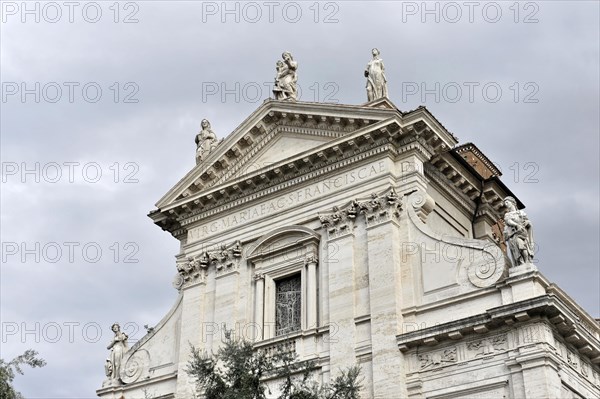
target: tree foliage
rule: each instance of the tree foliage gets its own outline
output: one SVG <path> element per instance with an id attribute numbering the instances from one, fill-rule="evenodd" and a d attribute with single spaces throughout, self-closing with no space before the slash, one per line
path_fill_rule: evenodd
<path id="1" fill-rule="evenodd" d="M 22 366 L 26 365 L 33 368 L 42 367 L 47 363 L 42 359 L 37 357 L 38 353 L 37 351 L 30 349 L 25 351 L 22 355 L 16 357 L 7 363 L 2 359 L 0 359 L 0 398 L 5 399 L 22 399 L 23 397 L 20 393 L 14 390 L 12 383 L 15 377 L 16 373 L 23 375 L 24 374 Z"/>
<path id="2" fill-rule="evenodd" d="M 265 378 L 272 378 L 284 380 L 279 387 L 280 394 L 277 399 L 359 399 L 361 386 L 359 378 L 360 368 L 355 366 L 341 372 L 331 383 L 320 385 L 310 377 L 315 367 L 312 362 L 298 361 L 291 353 L 283 352 L 267 355 L 264 351 L 255 349 L 252 343 L 244 340 L 238 340 L 228 339 L 215 355 L 202 354 L 199 350 L 192 346 L 192 356 L 185 371 L 196 381 L 198 389 L 202 390 L 207 399 L 266 399 L 268 390 Z"/>

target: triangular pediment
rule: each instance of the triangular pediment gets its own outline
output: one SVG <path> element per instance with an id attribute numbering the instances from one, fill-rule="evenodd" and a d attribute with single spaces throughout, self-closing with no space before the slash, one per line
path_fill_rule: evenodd
<path id="1" fill-rule="evenodd" d="M 157 204 L 157 208 L 148 215 L 160 226 L 175 235 L 182 234 L 186 231 L 182 224 L 194 223 L 201 214 L 231 201 L 246 201 L 268 192 L 271 187 L 291 181 L 297 182 L 309 174 L 327 173 L 340 165 L 358 161 L 382 151 L 403 151 L 412 148 L 411 141 L 417 140 L 428 148 L 425 156 L 444 153 L 458 142 L 456 138 L 442 126 L 424 106 L 411 111 L 401 112 L 387 99 L 380 99 L 365 105 L 347 105 L 267 100 L 211 152 L 201 164 L 197 165 L 168 192 Z"/>
<path id="2" fill-rule="evenodd" d="M 334 104 L 287 102 L 267 100 L 216 147 L 201 164 L 197 165 L 166 194 L 155 205 L 160 209 L 214 186 L 242 176 L 301 153 L 309 152 L 352 132 L 374 123 L 399 115 L 396 109 Z"/>
<path id="3" fill-rule="evenodd" d="M 237 178 L 274 164 L 298 154 L 315 148 L 331 140 L 331 137 L 323 135 L 315 134 L 291 133 L 285 132 L 276 136 L 248 162 L 241 165 L 240 169 L 232 175 Z"/>

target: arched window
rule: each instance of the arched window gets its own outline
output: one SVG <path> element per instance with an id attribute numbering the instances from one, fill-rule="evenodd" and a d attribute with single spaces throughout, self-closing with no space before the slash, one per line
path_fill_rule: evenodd
<path id="1" fill-rule="evenodd" d="M 256 247 L 249 253 L 248 260 L 254 267 L 254 322 L 257 326 L 258 335 L 257 340 L 266 339 L 292 334 L 317 327 L 318 314 L 317 299 L 318 286 L 317 271 L 318 262 L 317 257 L 319 246 L 320 236 L 312 230 L 301 226 L 291 226 L 276 230 L 264 236 L 256 242 Z"/>

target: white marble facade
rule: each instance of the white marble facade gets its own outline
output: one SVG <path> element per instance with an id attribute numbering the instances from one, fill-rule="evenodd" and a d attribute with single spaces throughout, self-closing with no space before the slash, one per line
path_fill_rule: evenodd
<path id="1" fill-rule="evenodd" d="M 96 391 L 101 398 L 194 398 L 194 385 L 183 370 L 189 359 L 189 342 L 207 352 L 215 351 L 227 333 L 255 340 L 257 349 L 294 351 L 300 359 L 313 359 L 319 368 L 314 377 L 325 382 L 341 368 L 360 363 L 364 380 L 363 398 L 600 398 L 600 329 L 596 321 L 540 273 L 544 265 L 525 264 L 513 268 L 500 241 L 505 196 L 513 196 L 492 164 L 472 143 L 459 146 L 456 138 L 424 107 L 403 113 L 384 97 L 361 106 L 274 101 L 265 102 L 168 192 L 149 216 L 182 243 L 176 258 L 174 286 L 180 294 L 172 309 L 154 329 L 128 350 L 123 360 L 122 385 L 104 387 Z"/>

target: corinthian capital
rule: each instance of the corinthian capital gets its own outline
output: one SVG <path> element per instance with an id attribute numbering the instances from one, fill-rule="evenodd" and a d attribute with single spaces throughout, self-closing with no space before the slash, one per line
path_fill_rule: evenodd
<path id="1" fill-rule="evenodd" d="M 306 254 L 305 259 L 305 265 L 311 264 L 317 264 L 318 262 L 318 258 L 316 253 L 314 252 L 310 252 Z"/>
<path id="2" fill-rule="evenodd" d="M 259 272 L 254 274 L 253 279 L 256 281 L 263 280 L 264 278 L 264 274 Z"/>

